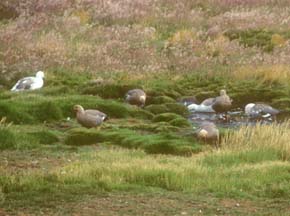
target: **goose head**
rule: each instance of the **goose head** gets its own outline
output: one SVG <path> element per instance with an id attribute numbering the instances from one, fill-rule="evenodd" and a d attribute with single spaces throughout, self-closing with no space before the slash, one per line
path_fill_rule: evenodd
<path id="1" fill-rule="evenodd" d="M 74 105 L 73 110 L 77 113 L 83 113 L 84 112 L 84 108 L 80 105 Z"/>
<path id="2" fill-rule="evenodd" d="M 39 78 L 43 79 L 45 76 L 44 77 L 44 72 L 43 71 L 39 71 L 36 73 L 36 77 Z"/>

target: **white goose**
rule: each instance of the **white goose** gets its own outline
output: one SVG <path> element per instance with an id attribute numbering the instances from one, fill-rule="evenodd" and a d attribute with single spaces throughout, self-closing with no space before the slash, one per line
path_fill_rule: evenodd
<path id="1" fill-rule="evenodd" d="M 18 91 L 29 90 L 33 90 L 42 88 L 42 87 L 44 83 L 43 79 L 44 77 L 44 72 L 42 71 L 38 71 L 35 76 L 36 77 L 26 77 L 19 80 L 17 82 L 12 88 L 11 91 Z"/>
<path id="2" fill-rule="evenodd" d="M 251 118 L 257 119 L 260 118 L 264 118 L 273 117 L 280 113 L 280 111 L 274 108 L 269 105 L 262 103 L 250 103 L 245 106 L 245 114 Z"/>

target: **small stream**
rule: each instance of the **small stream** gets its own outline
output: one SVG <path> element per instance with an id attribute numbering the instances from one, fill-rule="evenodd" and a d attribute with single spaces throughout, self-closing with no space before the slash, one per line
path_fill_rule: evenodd
<path id="1" fill-rule="evenodd" d="M 191 113 L 188 119 L 194 124 L 199 124 L 205 121 L 207 121 L 215 123 L 218 127 L 229 128 L 238 128 L 242 126 L 250 125 L 254 125 L 258 123 L 263 124 L 270 124 L 274 122 L 276 122 L 280 123 L 290 119 L 290 114 L 288 113 L 282 113 L 273 118 L 274 117 L 259 119 L 252 119 L 245 115 L 244 110 L 239 108 L 228 112 L 229 117 L 230 117 L 228 121 L 222 118 L 222 116 L 218 114 L 214 113 L 210 113 L 192 112 Z"/>

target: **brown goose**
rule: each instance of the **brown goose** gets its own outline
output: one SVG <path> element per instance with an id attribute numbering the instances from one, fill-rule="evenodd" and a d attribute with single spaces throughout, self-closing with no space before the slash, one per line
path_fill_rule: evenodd
<path id="1" fill-rule="evenodd" d="M 220 92 L 220 96 L 216 97 L 213 102 L 212 107 L 216 113 L 221 113 L 229 111 L 232 105 L 232 99 L 227 95 L 226 90 L 222 89 Z"/>
<path id="2" fill-rule="evenodd" d="M 145 105 L 146 97 L 146 95 L 144 91 L 140 89 L 131 89 L 133 90 L 129 90 L 126 94 L 125 98 L 126 102 L 130 103 L 128 104 L 136 105 L 142 107 Z"/>
<path id="3" fill-rule="evenodd" d="M 84 110 L 84 108 L 80 105 L 75 105 L 74 108 L 73 108 L 76 113 L 76 116 L 78 123 L 87 128 L 97 127 L 97 126 L 101 125 L 103 121 L 107 118 L 107 115 L 97 110 L 87 109 L 89 110 Z"/>
<path id="4" fill-rule="evenodd" d="M 195 132 L 196 135 L 198 139 L 205 141 L 205 142 L 217 145 L 219 140 L 219 131 L 215 124 L 211 122 L 202 122 L 200 126 Z"/>

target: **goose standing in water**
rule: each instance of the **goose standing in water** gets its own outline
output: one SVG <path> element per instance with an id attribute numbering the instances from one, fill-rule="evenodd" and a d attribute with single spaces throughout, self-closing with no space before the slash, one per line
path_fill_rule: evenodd
<path id="1" fill-rule="evenodd" d="M 214 98 L 209 98 L 205 100 L 200 104 L 191 104 L 186 107 L 190 110 L 188 111 L 200 112 L 209 113 L 213 113 L 215 112 L 213 108 L 212 109 L 212 104 L 208 102 L 211 102 L 209 101 L 214 100 Z"/>
<path id="2" fill-rule="evenodd" d="M 188 108 L 190 111 L 201 112 L 210 112 L 223 113 L 229 111 L 232 105 L 232 101 L 228 95 L 227 95 L 225 90 L 224 89 L 220 91 L 220 96 L 219 96 L 215 98 L 209 98 L 204 100 L 200 105 L 196 104 L 192 104 L 188 106 Z"/>
<path id="3" fill-rule="evenodd" d="M 226 90 L 222 89 L 221 91 L 220 89 L 220 96 L 217 97 L 213 100 L 212 107 L 213 108 L 215 112 L 220 113 L 225 113 L 229 111 L 232 105 L 232 99 L 227 95 Z"/>
<path id="4" fill-rule="evenodd" d="M 102 123 L 107 117 L 108 116 L 104 113 L 97 110 L 87 109 L 89 110 L 84 110 L 84 108 L 80 105 L 75 105 L 73 109 L 76 113 L 76 116 L 78 123 L 87 128 L 90 128 L 100 126 Z"/>
<path id="5" fill-rule="evenodd" d="M 254 119 L 264 119 L 269 118 L 267 119 L 273 120 L 270 118 L 274 117 L 274 119 L 276 115 L 280 113 L 280 111 L 274 108 L 269 105 L 262 103 L 250 103 L 245 106 L 245 114 L 251 118 Z"/>
<path id="6" fill-rule="evenodd" d="M 11 91 L 18 91 L 29 90 L 33 90 L 42 88 L 42 87 L 44 83 L 43 78 L 44 80 L 44 72 L 40 71 L 38 71 L 35 76 L 36 77 L 26 77 L 19 80 L 17 82 L 12 88 Z"/>
<path id="7" fill-rule="evenodd" d="M 126 93 L 125 98 L 126 102 L 130 103 L 128 104 L 136 105 L 142 107 L 145 105 L 146 98 L 146 94 L 143 90 L 139 89 L 134 89 L 130 90 Z"/>

